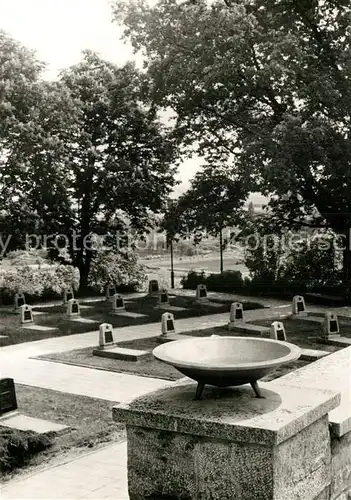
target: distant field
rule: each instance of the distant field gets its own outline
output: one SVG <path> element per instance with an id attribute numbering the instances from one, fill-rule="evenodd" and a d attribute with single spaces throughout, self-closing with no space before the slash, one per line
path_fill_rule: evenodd
<path id="1" fill-rule="evenodd" d="M 203 270 L 209 272 L 220 272 L 220 264 L 219 257 L 215 258 L 212 257 L 208 259 L 199 256 L 199 259 L 195 259 L 191 260 L 188 259 L 180 261 L 178 260 L 174 263 L 174 267 L 175 271 L 180 270 L 185 270 L 185 271 L 193 269 L 199 271 Z M 237 259 L 233 257 L 224 257 L 224 270 L 237 270 L 241 271 L 244 275 L 248 275 L 248 271 L 245 265 L 241 264 L 237 264 Z M 147 266 L 163 268 L 170 269 L 170 260 L 150 260 L 144 262 Z"/>

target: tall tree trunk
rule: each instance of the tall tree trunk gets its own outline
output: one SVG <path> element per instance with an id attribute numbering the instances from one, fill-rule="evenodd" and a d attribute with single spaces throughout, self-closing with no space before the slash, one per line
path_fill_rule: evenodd
<path id="1" fill-rule="evenodd" d="M 224 270 L 223 253 L 224 248 L 223 243 L 223 239 L 222 230 L 221 228 L 219 234 L 220 252 L 220 273 L 222 274 Z"/>
<path id="2" fill-rule="evenodd" d="M 343 283 L 345 298 L 348 304 L 351 304 L 351 240 L 351 229 L 347 228 L 344 233 L 344 239 L 343 262 Z"/>

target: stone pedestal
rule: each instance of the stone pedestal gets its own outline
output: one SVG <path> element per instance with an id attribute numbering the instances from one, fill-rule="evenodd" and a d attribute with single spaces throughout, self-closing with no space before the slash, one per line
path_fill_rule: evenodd
<path id="1" fill-rule="evenodd" d="M 264 398 L 254 398 L 250 385 L 227 389 L 207 387 L 202 400 L 194 400 L 196 384 L 185 380 L 178 384 L 135 400 L 131 403 L 118 405 L 113 410 L 114 420 L 126 423 L 128 442 L 128 475 L 130 500 L 318 500 L 331 482 L 331 460 L 328 412 L 338 406 L 341 397 L 336 392 L 281 385 L 274 382 L 259 384 Z"/>

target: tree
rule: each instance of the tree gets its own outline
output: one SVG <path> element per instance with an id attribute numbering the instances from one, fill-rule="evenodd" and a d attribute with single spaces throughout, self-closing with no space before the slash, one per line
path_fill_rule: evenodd
<path id="1" fill-rule="evenodd" d="M 129 249 L 124 249 L 118 252 L 112 250 L 108 251 L 101 250 L 97 252 L 93 259 L 89 275 L 89 281 L 92 286 L 101 292 L 105 291 L 107 286 L 112 284 L 119 288 L 124 287 L 128 289 L 137 290 L 144 284 L 147 279 L 144 266 L 137 263 L 137 255 Z"/>
<path id="2" fill-rule="evenodd" d="M 92 237 L 96 234 L 119 240 L 119 244 L 125 244 L 125 239 L 119 234 L 131 227 L 141 232 L 147 226 L 150 211 L 155 212 L 160 210 L 174 183 L 174 162 L 176 149 L 166 130 L 157 119 L 156 111 L 141 102 L 142 76 L 131 63 L 120 68 L 99 58 L 96 54 L 86 51 L 80 63 L 62 72 L 59 82 L 38 82 L 36 107 L 29 110 L 25 120 L 26 126 L 7 158 L 6 175 L 0 172 L 0 183 L 6 191 L 7 200 L 18 200 L 21 205 L 27 205 L 30 212 L 36 215 L 36 227 L 32 230 L 38 235 L 51 235 L 50 242 L 51 257 L 58 258 L 60 246 L 68 246 L 72 264 L 80 269 L 81 288 L 87 288 L 90 265 L 95 253 Z M 12 145 L 16 133 L 10 123 L 7 133 L 7 142 Z M 4 207 L 7 212 L 12 213 L 9 205 Z"/>
<path id="3" fill-rule="evenodd" d="M 272 196 L 270 206 L 275 217 L 281 224 L 292 228 L 304 225 L 328 227 L 345 237 L 344 282 L 347 290 L 351 291 L 351 259 L 349 235 L 351 212 L 351 149 L 350 118 L 351 100 L 350 69 L 351 7 L 348 0 L 227 0 L 181 2 L 177 0 L 160 0 L 152 7 L 142 1 L 134 2 L 119 0 L 115 2 L 115 18 L 125 24 L 125 36 L 132 40 L 135 50 L 144 52 L 149 78 L 149 99 L 160 107 L 171 107 L 177 115 L 176 133 L 185 146 L 196 145 L 207 161 L 217 165 L 235 156 L 235 168 L 248 189 Z"/>
<path id="4" fill-rule="evenodd" d="M 228 238 L 223 238 L 223 229 L 237 225 L 240 220 L 243 213 L 242 209 L 247 193 L 242 184 L 233 171 L 225 167 L 219 167 L 215 168 L 211 165 L 205 167 L 196 174 L 191 182 L 190 189 L 177 200 L 177 208 L 173 211 L 172 218 L 176 214 L 179 233 L 184 236 L 194 235 L 195 242 L 199 242 L 202 238 L 204 232 L 214 236 L 219 236 L 220 244 L 220 272 L 223 272 L 223 252 L 228 242 Z"/>

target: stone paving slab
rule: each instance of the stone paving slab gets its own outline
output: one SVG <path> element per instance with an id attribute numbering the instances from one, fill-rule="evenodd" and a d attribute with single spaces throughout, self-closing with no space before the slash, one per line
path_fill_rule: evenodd
<path id="1" fill-rule="evenodd" d="M 261 335 L 270 333 L 270 328 L 265 326 L 246 323 L 237 321 L 239 322 L 233 322 L 228 324 L 228 328 L 230 331 L 234 331 L 242 333 L 249 333 L 247 334 L 254 333 L 261 334 Z"/>
<path id="2" fill-rule="evenodd" d="M 46 420 L 35 418 L 20 414 L 17 414 L 0 420 L 0 426 L 19 430 L 28 431 L 32 431 L 36 432 L 40 434 L 45 434 L 51 432 L 60 433 L 69 429 L 67 426 Z"/>
<path id="3" fill-rule="evenodd" d="M 100 349 L 98 348 L 93 350 L 93 355 L 121 360 L 132 361 L 137 361 L 141 359 L 146 357 L 150 357 L 150 352 L 144 350 L 130 349 L 118 347 L 112 347 L 110 348 Z"/>
<path id="4" fill-rule="evenodd" d="M 23 325 L 22 327 L 23 329 L 41 331 L 51 331 L 56 330 L 58 329 L 54 327 L 50 327 L 42 325 L 30 324 L 32 325 Z"/>
<path id="5" fill-rule="evenodd" d="M 314 323 L 323 324 L 324 320 L 324 318 L 323 317 L 315 316 L 304 316 L 292 315 L 291 318 L 295 319 L 293 320 L 298 320 L 306 322 Z"/>
<path id="6" fill-rule="evenodd" d="M 121 316 L 133 318 L 139 318 L 146 317 L 148 316 L 144 314 L 127 311 L 123 312 L 117 312 L 114 314 Z"/>
<path id="7" fill-rule="evenodd" d="M 340 336 L 342 335 L 334 335 L 325 340 L 320 341 L 327 345 L 335 346 L 340 347 L 346 347 L 351 346 L 351 338 Z"/>
<path id="8" fill-rule="evenodd" d="M 300 359 L 314 361 L 330 354 L 332 354 L 330 352 L 326 351 L 310 349 L 301 349 L 301 354 Z"/>
<path id="9" fill-rule="evenodd" d="M 59 465 L 6 484 L 1 488 L 1 499 L 22 499 L 46 499 L 75 500 L 92 499 L 129 500 L 127 478 L 127 446 L 126 441 L 112 445 Z"/>
<path id="10" fill-rule="evenodd" d="M 158 308 L 167 311 L 172 311 L 177 312 L 189 310 L 186 308 L 178 306 L 166 305 L 159 305 Z"/>
<path id="11" fill-rule="evenodd" d="M 90 319 L 90 318 L 79 317 L 77 318 L 68 318 L 72 321 L 82 323 L 93 324 L 97 324 L 98 322 L 98 321 Z"/>

